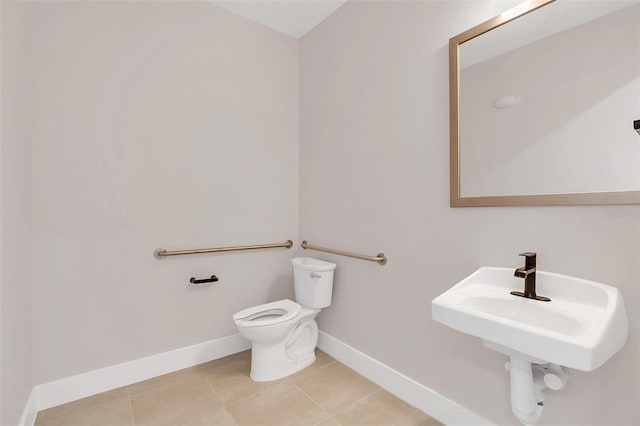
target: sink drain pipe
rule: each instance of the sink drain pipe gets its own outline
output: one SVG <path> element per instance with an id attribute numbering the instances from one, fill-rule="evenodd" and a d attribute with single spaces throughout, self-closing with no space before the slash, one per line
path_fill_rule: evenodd
<path id="1" fill-rule="evenodd" d="M 535 364 L 530 362 L 528 358 L 514 352 L 510 357 L 510 362 L 505 363 L 505 368 L 510 371 L 511 398 L 512 412 L 523 425 L 532 426 L 537 424 L 544 409 L 544 395 L 542 391 L 546 389 L 559 390 L 565 388 L 568 375 L 567 368 L 554 364 Z"/>

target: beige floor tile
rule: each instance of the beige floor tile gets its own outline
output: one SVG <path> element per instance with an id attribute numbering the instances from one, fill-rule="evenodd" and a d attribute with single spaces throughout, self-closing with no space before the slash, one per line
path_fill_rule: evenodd
<path id="1" fill-rule="evenodd" d="M 318 349 L 315 350 L 316 358 L 316 363 L 320 363 L 318 364 L 322 366 L 335 362 L 337 362 L 335 358 L 334 358 L 322 351 Z"/>
<path id="2" fill-rule="evenodd" d="M 120 388 L 78 400 L 40 411 L 37 416 L 36 421 L 36 425 L 67 415 L 71 413 L 100 405 L 110 401 L 124 397 L 128 395 L 126 387 Z"/>
<path id="3" fill-rule="evenodd" d="M 304 426 L 315 425 L 324 419 L 329 415 L 312 401 L 291 382 L 283 382 L 264 391 L 247 398 L 227 408 L 239 426 Z"/>
<path id="4" fill-rule="evenodd" d="M 103 404 L 73 412 L 44 423 L 37 423 L 45 426 L 133 426 L 133 420 L 128 397 L 108 401 Z"/>
<path id="5" fill-rule="evenodd" d="M 301 375 L 309 373 L 327 365 L 336 362 L 336 360 L 330 356 L 319 350 L 315 349 L 316 359 L 314 363 L 302 370 L 288 377 L 292 378 L 301 376 Z"/>
<path id="6" fill-rule="evenodd" d="M 304 370 L 287 378 L 271 382 L 255 382 L 249 378 L 251 351 L 246 351 L 125 387 L 42 411 L 37 415 L 36 426 L 128 426 L 161 425 L 184 426 L 258 426 L 262 425 L 337 426 L 365 425 L 386 426 L 442 426 L 440 422 L 399 400 L 321 351 L 316 351 L 316 362 Z"/>
<path id="7" fill-rule="evenodd" d="M 366 398 L 361 400 L 339 412 L 334 416 L 342 426 L 354 426 L 358 425 L 365 426 L 379 426 L 396 425 L 408 418 L 416 409 L 388 392 L 383 390 L 379 390 Z"/>
<path id="8" fill-rule="evenodd" d="M 379 387 L 340 363 L 333 363 L 309 373 L 293 378 L 292 381 L 298 386 L 315 402 L 331 414 L 335 413 L 376 391 Z"/>
<path id="9" fill-rule="evenodd" d="M 136 426 L 151 425 L 173 425 L 182 423 L 189 424 L 202 413 L 206 414 L 207 410 L 213 410 L 222 406 L 212 387 L 202 375 L 197 374 L 182 378 L 180 381 L 152 388 L 146 391 L 137 393 L 130 396 L 133 414 Z"/>
<path id="10" fill-rule="evenodd" d="M 198 374 L 200 373 L 199 369 L 195 366 L 152 378 L 150 379 L 132 384 L 127 387 L 129 394 L 132 395 L 152 389 L 157 387 L 180 382 L 184 380 L 184 378 Z"/>
<path id="11" fill-rule="evenodd" d="M 398 426 L 444 426 L 444 424 L 426 414 L 421 411 L 416 409 L 408 417 L 398 424 Z"/>
<path id="12" fill-rule="evenodd" d="M 215 408 L 207 407 L 202 404 L 197 404 L 193 409 L 171 426 L 237 426 L 237 424 L 226 408 L 222 407 Z"/>
<path id="13" fill-rule="evenodd" d="M 340 424 L 335 418 L 331 417 L 327 419 L 318 424 L 317 426 L 341 426 Z"/>
<path id="14" fill-rule="evenodd" d="M 230 355 L 225 357 L 210 361 L 206 363 L 200 364 L 196 367 L 199 371 L 205 374 L 209 372 L 217 369 L 222 368 L 238 363 L 243 363 L 250 362 L 251 358 L 251 350 L 247 350 L 245 351 Z"/>
<path id="15" fill-rule="evenodd" d="M 215 368 L 211 368 L 207 370 L 206 376 L 224 405 L 228 407 L 247 397 L 287 380 L 285 379 L 267 382 L 255 382 L 250 377 L 250 359 L 232 364 Z"/>

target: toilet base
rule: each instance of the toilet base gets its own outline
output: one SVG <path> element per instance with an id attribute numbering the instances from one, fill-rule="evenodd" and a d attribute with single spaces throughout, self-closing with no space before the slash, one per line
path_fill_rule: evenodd
<path id="1" fill-rule="evenodd" d="M 302 370 L 315 362 L 315 353 L 313 353 L 304 361 L 290 364 L 285 370 L 275 371 L 266 371 L 263 369 L 255 368 L 254 358 L 253 356 L 255 347 L 252 347 L 252 363 L 250 376 L 253 381 L 260 382 L 274 381 L 288 376 Z"/>
<path id="2" fill-rule="evenodd" d="M 277 380 L 295 373 L 307 367 L 315 362 L 315 350 L 318 338 L 318 331 L 317 324 L 313 318 L 308 318 L 300 322 L 283 342 L 276 344 L 264 344 L 256 342 L 252 342 L 251 367 L 250 379 L 259 382 L 263 382 Z M 313 312 L 314 317 L 317 312 Z"/>

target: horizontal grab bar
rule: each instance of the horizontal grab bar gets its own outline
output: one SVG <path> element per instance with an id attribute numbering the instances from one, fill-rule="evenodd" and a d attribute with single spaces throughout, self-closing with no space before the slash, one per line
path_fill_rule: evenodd
<path id="1" fill-rule="evenodd" d="M 288 240 L 283 243 L 254 245 L 240 246 L 235 246 L 212 248 L 198 249 L 184 250 L 170 251 L 163 249 L 158 249 L 154 252 L 154 256 L 160 260 L 162 257 L 171 256 L 207 253 L 220 252 L 246 250 L 261 249 L 285 247 L 286 248 L 291 248 L 293 244 L 293 240 Z"/>
<path id="2" fill-rule="evenodd" d="M 387 259 L 384 253 L 379 253 L 375 256 L 370 256 L 339 250 L 322 247 L 309 244 L 304 240 L 301 244 L 302 249 L 308 249 L 330 253 L 345 256 L 351 257 L 364 260 L 377 262 L 381 265 L 385 265 L 387 263 Z"/>

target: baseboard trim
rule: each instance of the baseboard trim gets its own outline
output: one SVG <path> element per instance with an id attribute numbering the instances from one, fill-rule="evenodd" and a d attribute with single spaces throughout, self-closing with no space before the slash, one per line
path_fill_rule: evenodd
<path id="1" fill-rule="evenodd" d="M 25 405 L 22 415 L 20 419 L 19 425 L 26 426 L 34 426 L 36 417 L 38 411 L 37 398 L 37 394 L 35 388 L 33 388 Z"/>
<path id="2" fill-rule="evenodd" d="M 138 382 L 206 362 L 249 349 L 252 343 L 237 334 L 142 358 L 35 386 L 28 399 L 20 421 L 20 426 L 33 426 L 38 411 Z M 429 414 L 447 425 L 494 426 L 493 423 L 451 400 L 322 331 L 319 331 L 318 348 L 403 400 Z"/>
<path id="3" fill-rule="evenodd" d="M 221 338 L 138 359 L 39 385 L 34 388 L 36 412 L 45 409 L 141 381 L 206 362 L 249 349 L 252 344 L 238 334 Z M 26 426 L 31 426 L 26 423 L 20 423 Z"/>
<path id="4" fill-rule="evenodd" d="M 466 408 L 408 377 L 383 364 L 367 355 L 324 332 L 319 331 L 318 348 L 404 401 L 428 414 L 447 425 L 494 426 L 493 423 Z"/>

